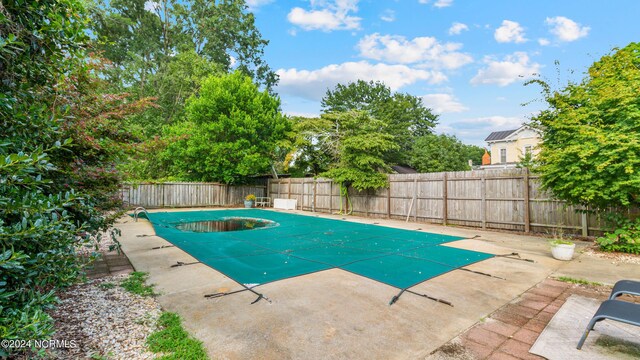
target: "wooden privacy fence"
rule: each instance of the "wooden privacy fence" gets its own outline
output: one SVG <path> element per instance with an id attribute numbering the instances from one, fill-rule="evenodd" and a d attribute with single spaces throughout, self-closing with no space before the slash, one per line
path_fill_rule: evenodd
<path id="1" fill-rule="evenodd" d="M 599 235 L 602 231 L 602 220 L 596 215 L 576 211 L 578 209 L 552 197 L 548 192 L 542 191 L 537 175 L 529 173 L 527 169 L 508 169 L 478 170 L 473 171 L 388 175 L 390 188 L 364 192 L 349 190 L 353 214 L 371 217 L 382 217 L 394 219 L 410 219 L 417 222 L 427 222 L 527 232 L 560 233 L 570 233 L 584 236 Z M 330 179 L 298 178 L 268 180 L 268 195 L 274 198 L 297 199 L 298 209 L 332 213 L 340 209 L 341 201 L 339 185 Z"/>
<path id="2" fill-rule="evenodd" d="M 242 204 L 246 195 L 253 194 L 258 197 L 265 196 L 267 186 L 261 185 L 233 186 L 216 183 L 184 182 L 172 182 L 170 183 L 154 183 L 124 184 L 121 189 L 121 195 L 124 202 L 131 206 L 142 206 L 146 208 L 181 207 L 224 206 L 230 206 Z"/>

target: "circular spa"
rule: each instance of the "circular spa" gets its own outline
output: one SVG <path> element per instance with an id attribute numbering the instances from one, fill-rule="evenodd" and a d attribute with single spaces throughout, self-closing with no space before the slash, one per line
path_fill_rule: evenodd
<path id="1" fill-rule="evenodd" d="M 250 230 L 272 227 L 279 225 L 275 222 L 270 220 L 256 218 L 234 217 L 229 217 L 225 218 L 211 220 L 181 223 L 175 226 L 179 230 L 184 231 L 204 233 L 207 232 L 224 232 Z"/>

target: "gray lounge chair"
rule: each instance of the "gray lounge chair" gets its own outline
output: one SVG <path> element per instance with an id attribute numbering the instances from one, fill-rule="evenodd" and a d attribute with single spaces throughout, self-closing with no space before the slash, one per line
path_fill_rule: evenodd
<path id="1" fill-rule="evenodd" d="M 607 319 L 613 320 L 633 325 L 640 326 L 640 304 L 639 304 L 616 300 L 605 300 L 600 306 L 591 320 L 577 346 L 578 351 L 581 349 L 589 333 L 594 327 L 597 322 Z"/>
<path id="2" fill-rule="evenodd" d="M 633 295 L 640 296 L 640 281 L 628 280 L 619 280 L 614 286 L 609 299 L 613 300 L 620 296 L 624 294 L 629 294 Z"/>

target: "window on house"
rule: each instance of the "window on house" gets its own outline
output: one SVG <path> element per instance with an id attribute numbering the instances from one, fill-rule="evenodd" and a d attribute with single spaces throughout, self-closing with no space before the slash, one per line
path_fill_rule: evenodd
<path id="1" fill-rule="evenodd" d="M 502 163 L 506 163 L 507 161 L 507 149 L 500 149 L 500 162 Z"/>

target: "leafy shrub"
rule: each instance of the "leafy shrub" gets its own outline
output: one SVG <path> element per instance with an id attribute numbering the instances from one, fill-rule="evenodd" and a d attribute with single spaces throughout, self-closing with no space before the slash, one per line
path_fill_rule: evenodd
<path id="1" fill-rule="evenodd" d="M 103 94 L 94 86 L 99 79 L 92 73 L 90 63 L 84 52 L 87 36 L 84 28 L 86 16 L 82 1 L 76 0 L 56 0 L 46 1 L 26 0 L 4 2 L 0 22 L 0 40 L 5 43 L 0 50 L 0 139 L 0 339 L 46 339 L 53 333 L 53 323 L 46 311 L 56 304 L 55 289 L 75 283 L 80 277 L 85 260 L 77 256 L 76 249 L 101 235 L 113 223 L 114 215 L 107 217 L 103 211 L 112 210 L 116 204 L 111 196 L 118 185 L 118 175 L 112 171 L 114 163 L 121 154 L 117 144 L 130 138 L 116 122 L 131 110 L 128 100 Z M 5 349 L 0 349 L 0 357 L 13 355 Z"/>
<path id="2" fill-rule="evenodd" d="M 640 254 L 640 217 L 634 221 L 623 219 L 617 219 L 617 229 L 613 232 L 607 233 L 596 240 L 599 245 L 601 250 L 609 252 L 614 252 L 612 251 L 636 254 Z"/>

